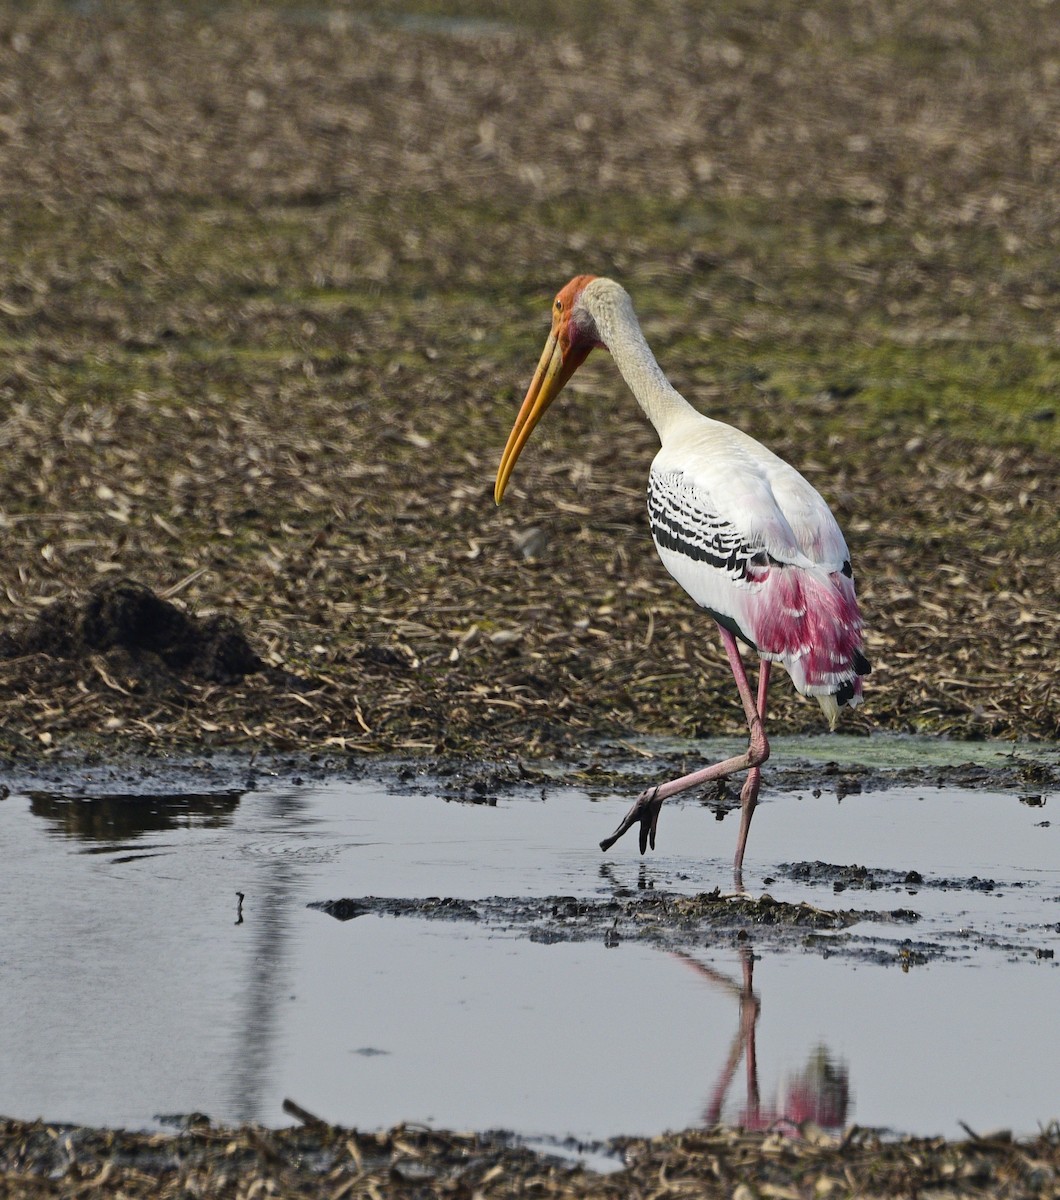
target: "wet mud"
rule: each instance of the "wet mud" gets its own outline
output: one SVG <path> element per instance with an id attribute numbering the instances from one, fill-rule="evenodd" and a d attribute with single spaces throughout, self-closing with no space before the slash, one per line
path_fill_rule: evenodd
<path id="1" fill-rule="evenodd" d="M 782 874 L 790 879 L 818 883 L 831 883 L 834 892 L 842 892 L 848 889 L 862 889 L 873 891 L 884 889 L 895 890 L 902 889 L 912 896 L 923 890 L 991 892 L 1000 886 L 993 880 L 975 875 L 963 878 L 938 878 L 926 877 L 916 870 L 902 871 L 869 868 L 857 865 L 846 866 L 819 862 L 784 864 L 780 869 Z M 1011 881 L 1006 886 L 1019 888 L 1023 885 L 1018 881 Z"/>
<path id="2" fill-rule="evenodd" d="M 494 930 L 515 933 L 541 943 L 600 941 L 611 948 L 630 940 L 677 952 L 704 945 L 741 944 L 751 939 L 760 947 L 801 946 L 812 949 L 828 947 L 828 953 L 857 955 L 862 943 L 848 944 L 832 938 L 823 944 L 804 937 L 807 931 L 840 931 L 864 921 L 911 926 L 920 918 L 910 907 L 879 911 L 849 909 L 825 910 L 806 903 L 788 903 L 766 894 L 759 897 L 721 893 L 720 889 L 692 896 L 663 893 L 648 887 L 634 894 L 619 889 L 611 899 L 598 899 L 563 896 L 534 898 L 492 897 L 473 902 L 455 898 L 404 899 L 367 897 L 314 902 L 308 905 L 343 922 L 368 915 L 480 922 Z M 893 949 L 886 960 L 894 961 Z"/>
<path id="3" fill-rule="evenodd" d="M 956 894 L 991 894 L 1025 886 L 1016 880 L 1002 884 L 978 876 L 933 878 L 914 870 L 903 871 L 816 862 L 781 865 L 778 880 L 830 885 L 835 894 L 858 890 L 894 893 L 899 902 L 892 908 L 828 908 L 776 899 L 768 893 L 757 896 L 719 890 L 689 896 L 656 890 L 642 869 L 640 891 L 616 888 L 613 897 L 599 899 L 569 896 L 517 897 L 494 896 L 473 901 L 457 897 L 407 898 L 364 896 L 310 902 L 308 906 L 343 922 L 369 916 L 477 923 L 488 929 L 547 944 L 596 941 L 610 947 L 633 941 L 678 954 L 702 946 L 754 946 L 761 950 L 797 950 L 826 957 L 903 968 L 993 950 L 1026 956 L 1026 946 L 1012 939 L 1003 924 L 993 930 L 939 930 L 917 937 L 911 936 L 921 919 L 916 898 L 923 890 Z M 880 926 L 909 927 L 909 936 L 881 936 Z M 1053 960 L 1055 950 L 1041 945 L 1031 952 L 1038 959 Z M 1043 920 L 1042 933 L 1060 933 L 1060 920 Z M 772 886 L 778 879 L 766 875 L 765 884 Z"/>
<path id="4" fill-rule="evenodd" d="M 460 756 L 361 756 L 326 750 L 292 753 L 205 748 L 199 751 L 68 751 L 34 759 L 0 757 L 1 787 L 71 796 L 133 796 L 222 792 L 237 788 L 248 792 L 265 785 L 299 785 L 316 781 L 385 780 L 389 789 L 442 796 L 452 802 L 489 805 L 521 788 L 538 786 L 543 790 L 562 784 L 580 787 L 593 794 L 624 792 L 632 798 L 643 788 L 685 772 L 702 760 L 693 753 L 652 755 L 652 762 L 630 755 L 627 745 L 601 740 L 585 754 L 568 759 L 526 759 L 514 756 L 492 761 Z M 830 740 L 844 761 L 817 761 L 796 751 L 775 751 L 764 771 L 763 795 L 833 792 L 838 798 L 892 787 L 1012 791 L 1029 807 L 1042 807 L 1049 792 L 1060 786 L 1060 749 L 1050 744 L 976 743 L 974 748 L 991 756 L 992 762 L 960 761 L 969 744 L 917 738 L 936 749 L 947 746 L 955 761 L 892 767 L 858 759 L 887 752 L 887 746 L 908 747 L 911 739 L 883 736 Z M 700 793 L 699 802 L 719 820 L 739 808 L 739 782 L 722 780 Z M 803 747 L 814 744 L 812 738 L 789 740 Z"/>

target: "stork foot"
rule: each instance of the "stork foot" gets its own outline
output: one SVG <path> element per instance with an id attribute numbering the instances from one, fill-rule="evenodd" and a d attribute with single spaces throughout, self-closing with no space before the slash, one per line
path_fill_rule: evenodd
<path id="1" fill-rule="evenodd" d="M 660 795 L 660 787 L 656 786 L 642 792 L 614 833 L 600 842 L 601 851 L 606 851 L 614 844 L 635 824 L 639 824 L 639 843 L 640 853 L 644 854 L 649 844 L 654 851 L 656 838 L 657 823 L 664 797 Z"/>

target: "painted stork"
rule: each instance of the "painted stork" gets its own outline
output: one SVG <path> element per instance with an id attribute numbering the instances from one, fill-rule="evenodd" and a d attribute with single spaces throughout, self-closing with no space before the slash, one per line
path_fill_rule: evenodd
<path id="1" fill-rule="evenodd" d="M 670 385 L 645 340 L 626 290 L 609 278 L 581 274 L 560 290 L 553 305 L 551 333 L 500 460 L 494 498 L 499 504 L 517 459 L 539 419 L 595 346 L 606 348 L 660 438 L 661 446 L 650 468 L 646 500 L 652 536 L 663 564 L 682 587 L 716 621 L 744 709 L 750 734 L 747 752 L 645 790 L 612 835 L 599 843 L 604 851 L 637 823 L 641 853 L 654 846 L 661 802 L 678 792 L 746 770 L 734 867 L 739 880 L 748 833 L 769 748 L 764 726 L 771 667 L 775 661 L 786 669 L 799 693 L 816 698 L 833 728 L 841 705 L 857 706 L 862 700 L 862 679 L 871 667 L 863 652 L 862 626 L 849 554 L 842 532 L 823 498 L 799 472 L 746 433 L 700 414 Z M 739 639 L 761 658 L 757 694 L 752 691 L 738 645 Z"/>

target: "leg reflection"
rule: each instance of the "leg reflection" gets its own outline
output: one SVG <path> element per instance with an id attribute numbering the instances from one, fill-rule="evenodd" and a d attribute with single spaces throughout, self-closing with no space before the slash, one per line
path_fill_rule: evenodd
<path id="1" fill-rule="evenodd" d="M 703 1124 L 708 1127 L 720 1125 L 724 1106 L 741 1061 L 745 1063 L 746 1103 L 732 1123 L 746 1129 L 774 1129 L 796 1135 L 810 1122 L 826 1129 L 839 1130 L 846 1125 L 851 1098 L 847 1065 L 834 1059 L 824 1046 L 815 1047 L 804 1070 L 787 1079 L 775 1103 L 763 1105 L 760 1096 L 756 1042 L 757 1025 L 761 1010 L 761 1001 L 753 987 L 754 954 L 750 946 L 741 946 L 741 980 L 724 974 L 683 952 L 674 952 L 674 956 L 687 965 L 711 985 L 733 996 L 739 1005 L 739 1023 L 727 1057 L 703 1112 Z"/>

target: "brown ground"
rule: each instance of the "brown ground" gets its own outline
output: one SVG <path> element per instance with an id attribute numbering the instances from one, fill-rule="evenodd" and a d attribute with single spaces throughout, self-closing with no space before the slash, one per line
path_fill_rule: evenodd
<path id="1" fill-rule="evenodd" d="M 701 406 L 754 432 L 802 468 L 832 503 L 851 541 L 875 667 L 867 705 L 846 727 L 1056 737 L 1057 243 L 1054 183 L 1060 163 L 1060 42 L 1051 6 L 760 4 L 535 5 L 468 4 L 466 24 L 343 8 L 127 6 L 84 14 L 35 4 L 0 10 L 0 581 L 0 614 L 13 631 L 0 667 L 0 746 L 19 753 L 211 744 L 533 755 L 610 732 L 710 733 L 737 729 L 741 713 L 714 635 L 653 558 L 641 498 L 654 437 L 602 354 L 534 438 L 500 511 L 489 496 L 500 448 L 539 351 L 551 292 L 577 269 L 614 273 L 629 286 L 665 369 Z M 231 615 L 270 670 L 233 681 L 163 677 L 122 650 L 89 649 L 69 661 L 23 650 L 21 626 L 57 597 L 80 603 L 97 583 L 127 576 L 201 615 Z M 820 728 L 820 714 L 778 685 L 774 729 Z"/>
<path id="2" fill-rule="evenodd" d="M 10 756 L 219 745 L 528 758 L 631 730 L 688 735 L 736 730 L 740 714 L 714 636 L 653 559 L 642 508 L 653 435 L 601 354 L 537 433 L 500 511 L 490 497 L 498 455 L 540 349 L 551 295 L 574 272 L 612 273 L 629 287 L 661 362 L 679 388 L 712 414 L 739 424 L 793 461 L 824 492 L 849 536 L 870 633 L 869 704 L 846 727 L 1056 739 L 1057 454 L 1060 29 L 1054 5 L 766 0 L 435 4 L 2 5 L 0 9 L 0 617 L 0 750 Z M 616 1184 L 537 1172 L 523 1190 L 601 1195 L 918 1193 L 1057 1195 L 1054 1135 L 1028 1148 L 932 1145 L 879 1152 L 867 1172 L 832 1146 L 828 1166 L 754 1141 L 746 1162 L 688 1137 L 637 1150 L 637 1171 Z M 63 1134 L 6 1126 L 5 1187 L 31 1195 L 188 1194 L 188 1164 L 165 1176 L 103 1156 L 52 1174 L 18 1139 L 61 1145 Z M 232 636 L 240 669 L 208 648 L 167 660 L 155 631 L 99 633 L 89 618 L 127 577 L 196 618 L 190 637 Z M 412 1184 L 393 1165 L 310 1180 L 306 1194 L 509 1194 L 501 1159 L 463 1184 Z M 297 1169 L 266 1137 L 244 1134 L 258 1159 L 212 1194 L 243 1194 L 260 1177 L 295 1195 Z M 821 717 L 782 684 L 775 689 L 774 729 L 818 728 Z"/>

